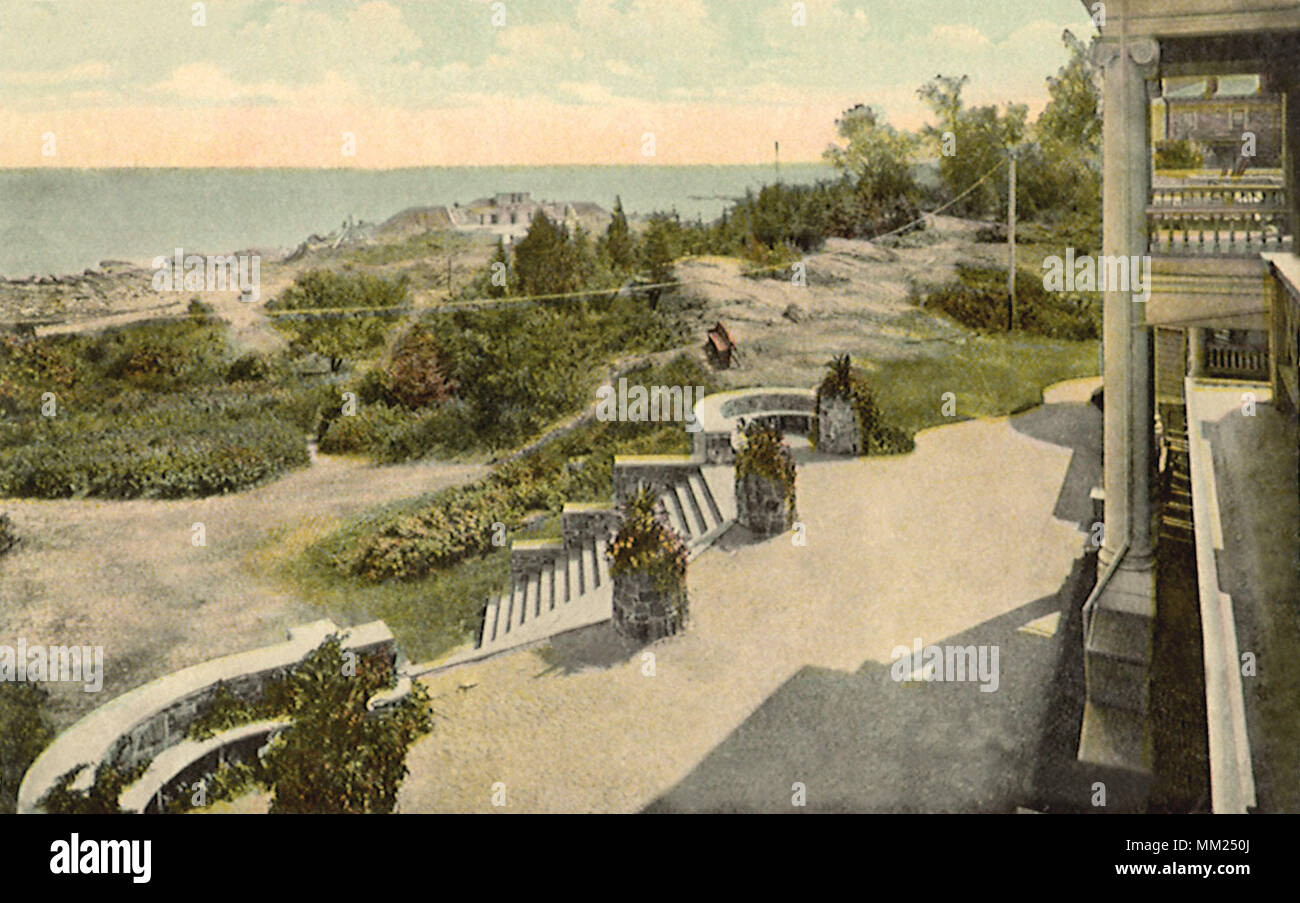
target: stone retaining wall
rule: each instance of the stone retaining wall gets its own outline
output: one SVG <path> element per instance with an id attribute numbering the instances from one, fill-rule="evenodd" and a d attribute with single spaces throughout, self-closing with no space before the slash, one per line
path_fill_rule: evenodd
<path id="1" fill-rule="evenodd" d="M 222 686 L 241 699 L 256 699 L 267 681 L 285 676 L 330 634 L 344 632 L 330 620 L 323 620 L 291 629 L 287 642 L 215 659 L 172 673 L 116 697 L 85 716 L 62 734 L 38 757 L 25 776 L 18 795 L 18 812 L 39 812 L 38 803 L 64 773 L 83 765 L 72 789 L 90 788 L 96 767 L 105 763 L 127 768 L 151 761 L 165 750 L 185 740 L 185 732 Z M 383 622 L 377 621 L 347 629 L 342 648 L 367 656 L 381 656 L 394 666 L 398 655 L 395 638 Z"/>

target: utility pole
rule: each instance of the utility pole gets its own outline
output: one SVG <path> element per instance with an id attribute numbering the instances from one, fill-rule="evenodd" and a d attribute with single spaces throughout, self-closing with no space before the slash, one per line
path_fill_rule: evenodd
<path id="1" fill-rule="evenodd" d="M 780 184 L 780 173 L 779 150 L 779 141 L 774 141 L 774 148 L 775 174 L 776 183 Z"/>
<path id="2" fill-rule="evenodd" d="M 1016 151 L 1013 147 L 1010 152 L 1008 203 L 1008 286 L 1009 308 L 1008 333 L 1014 331 L 1015 323 L 1016 259 L 1015 249 L 1016 245 L 1017 164 Z"/>

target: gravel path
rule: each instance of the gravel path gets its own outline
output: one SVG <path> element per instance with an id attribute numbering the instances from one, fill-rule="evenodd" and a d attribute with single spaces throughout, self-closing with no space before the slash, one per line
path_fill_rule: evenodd
<path id="1" fill-rule="evenodd" d="M 412 748 L 400 811 L 492 811 L 493 784 L 502 783 L 511 812 L 724 809 L 789 811 L 793 781 L 807 783 L 809 808 L 898 811 L 1009 810 L 1026 775 L 1059 649 L 1051 626 L 1084 536 L 1077 522 L 1060 514 L 1086 503 L 1087 481 L 1067 479 L 1100 422 L 1086 400 L 1097 380 L 1066 383 L 1048 393 L 1048 406 L 1014 418 L 966 422 L 922 432 L 911 455 L 878 459 L 809 459 L 799 468 L 798 507 L 807 531 L 807 546 L 795 547 L 789 535 L 754 545 L 730 537 L 692 563 L 689 576 L 692 622 L 689 632 L 641 651 L 624 647 L 605 626 L 563 637 L 543 648 L 522 651 L 427 678 L 436 717 L 434 733 Z M 1000 690 L 982 694 L 975 683 L 897 683 L 887 678 L 892 649 L 917 639 L 1000 646 Z M 1063 487 L 1083 497 L 1064 504 Z"/>

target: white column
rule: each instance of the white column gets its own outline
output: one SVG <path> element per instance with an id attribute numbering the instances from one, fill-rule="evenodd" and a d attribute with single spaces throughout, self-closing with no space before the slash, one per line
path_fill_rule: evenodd
<path id="1" fill-rule="evenodd" d="M 1120 567 L 1131 569 L 1149 568 L 1152 560 L 1150 474 L 1153 457 L 1153 414 L 1150 337 L 1143 302 L 1134 301 L 1131 287 L 1110 288 L 1104 293 L 1105 475 L 1105 534 L 1099 562 L 1104 569 L 1116 556 L 1126 541 L 1129 548 Z M 1147 206 L 1150 192 L 1149 107 L 1146 79 L 1154 75 L 1159 46 L 1150 39 L 1122 39 L 1099 44 L 1098 61 L 1104 65 L 1103 180 L 1103 255 L 1129 258 L 1147 253 Z"/>

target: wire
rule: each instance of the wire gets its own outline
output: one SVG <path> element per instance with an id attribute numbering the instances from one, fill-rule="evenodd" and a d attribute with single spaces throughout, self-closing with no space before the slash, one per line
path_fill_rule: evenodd
<path id="1" fill-rule="evenodd" d="M 688 284 L 688 280 L 675 279 L 667 282 L 626 285 L 616 287 L 537 295 L 462 299 L 443 303 L 430 307 L 417 307 L 412 305 L 330 308 L 262 309 L 267 317 L 289 319 L 308 319 L 319 316 L 355 316 L 367 313 L 378 316 L 454 312 L 549 300 L 565 300 L 601 295 L 644 292 L 659 289 L 679 287 Z M 1008 161 L 1004 158 L 958 195 L 944 204 L 897 228 L 862 240 L 872 242 L 906 231 L 956 204 L 989 178 Z M 64 320 L 51 324 L 47 318 L 6 321 L 9 326 L 38 325 L 75 325 L 74 321 Z M 749 275 L 789 268 L 793 261 L 760 267 L 742 268 L 742 274 Z M 183 319 L 191 315 L 187 311 L 142 318 L 144 320 Z M 155 307 L 102 315 L 93 319 L 111 316 L 125 316 L 159 308 Z M 687 255 L 678 260 L 690 259 Z"/>

